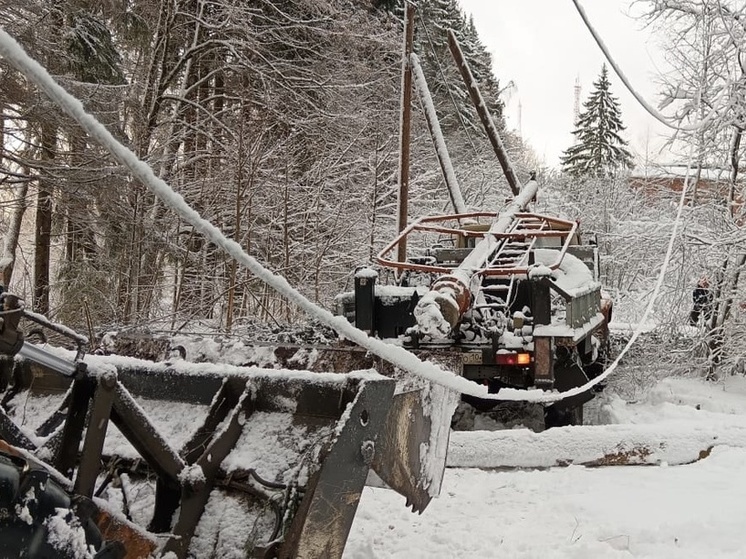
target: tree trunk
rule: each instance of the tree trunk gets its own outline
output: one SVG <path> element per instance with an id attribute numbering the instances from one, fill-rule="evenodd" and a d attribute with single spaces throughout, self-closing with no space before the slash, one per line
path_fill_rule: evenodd
<path id="1" fill-rule="evenodd" d="M 731 217 L 734 217 L 735 213 L 735 194 L 737 179 L 739 171 L 739 152 L 743 131 L 744 130 L 736 126 L 731 144 L 730 157 L 731 171 L 728 198 L 728 205 Z"/>
<path id="2" fill-rule="evenodd" d="M 6 233 L 4 240 L 2 259 L 0 260 L 2 273 L 2 285 L 7 288 L 10 286 L 14 269 L 15 259 L 15 253 L 18 246 L 23 218 L 27 206 L 26 199 L 28 188 L 28 183 L 24 181 L 19 186 L 14 189 L 14 196 L 17 201 L 12 210 L 8 231 Z"/>
<path id="3" fill-rule="evenodd" d="M 55 159 L 57 142 L 57 129 L 55 125 L 45 121 L 41 127 L 41 156 L 42 169 L 39 180 L 36 215 L 35 236 L 34 279 L 33 308 L 37 313 L 48 314 L 50 307 L 49 293 L 50 289 L 50 273 L 52 210 L 52 204 L 53 186 L 47 174 L 51 163 Z"/>

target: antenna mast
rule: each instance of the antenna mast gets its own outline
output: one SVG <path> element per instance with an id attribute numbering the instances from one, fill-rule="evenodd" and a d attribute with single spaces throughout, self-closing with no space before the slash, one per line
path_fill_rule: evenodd
<path id="1" fill-rule="evenodd" d="M 581 87 L 580 83 L 579 76 L 576 76 L 575 84 L 574 89 L 574 123 L 577 123 L 579 117 L 580 111 L 580 105 Z"/>
<path id="2" fill-rule="evenodd" d="M 519 97 L 518 104 L 518 130 L 519 134 L 522 138 L 523 135 L 522 128 L 522 104 L 520 99 Z"/>

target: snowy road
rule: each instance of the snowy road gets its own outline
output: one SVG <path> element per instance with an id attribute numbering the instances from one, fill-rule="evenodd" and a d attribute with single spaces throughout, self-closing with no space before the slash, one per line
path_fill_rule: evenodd
<path id="1" fill-rule="evenodd" d="M 577 466 L 536 470 L 487 471 L 475 469 L 448 469 L 441 494 L 420 517 L 403 507 L 403 498 L 390 491 L 366 487 L 344 556 L 348 559 L 493 557 L 498 558 L 562 558 L 585 559 L 610 558 L 746 558 L 746 449 L 730 444 L 715 446 L 707 458 L 691 464 L 676 466 L 626 466 L 595 468 Z M 645 402 L 612 406 L 611 419 L 632 425 L 644 421 L 646 425 L 677 426 L 712 424 L 714 429 L 727 430 L 729 421 L 741 423 L 746 413 L 746 382 L 740 377 L 720 386 L 689 380 L 668 381 L 649 394 Z M 583 428 L 575 428 L 582 440 Z"/>

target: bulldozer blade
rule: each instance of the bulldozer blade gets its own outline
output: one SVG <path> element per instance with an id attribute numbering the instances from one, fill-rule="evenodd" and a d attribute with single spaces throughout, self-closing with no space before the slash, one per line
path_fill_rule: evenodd
<path id="1" fill-rule="evenodd" d="M 397 390 L 386 417 L 385 425 L 380 435 L 372 469 L 387 486 L 403 496 L 414 512 L 422 513 L 433 497 L 439 494 L 445 466 L 452 415 L 460 395 L 440 386 L 412 376 L 374 355 L 354 346 L 340 347 L 309 348 L 289 345 L 257 346 L 248 364 L 292 369 L 297 368 L 313 371 L 331 371 L 342 373 L 363 369 L 374 369 L 380 374 L 397 380 Z M 418 356 L 436 363 L 447 370 L 460 374 L 462 363 L 460 355 L 452 352 L 418 351 Z"/>
<path id="2" fill-rule="evenodd" d="M 438 495 L 444 473 L 451 419 L 459 398 L 458 394 L 411 375 L 357 346 L 351 345 L 308 346 L 288 344 L 256 344 L 218 348 L 217 355 L 231 354 L 233 348 L 241 360 L 231 364 L 267 368 L 342 373 L 370 369 L 397 381 L 396 393 L 380 436 L 381 440 L 372 469 L 386 485 L 403 496 L 415 512 L 422 512 L 433 497 Z M 130 374 L 122 369 L 120 376 L 123 383 L 132 391 L 146 397 L 159 398 L 166 392 L 172 398 L 203 404 L 208 404 L 210 399 L 198 401 L 199 395 L 210 395 L 217 391 L 217 379 L 195 377 L 171 371 L 167 377 L 169 385 L 158 391 L 143 386 L 142 382 L 152 382 L 149 378 Z M 455 374 L 461 374 L 462 362 L 460 354 L 447 351 L 434 351 L 417 350 L 419 357 L 436 363 Z M 116 342 L 123 350 L 138 348 L 137 352 L 151 356 L 159 351 L 162 356 L 166 354 L 166 343 L 142 338 L 131 339 L 117 337 Z M 194 357 L 186 346 L 187 359 Z"/>
<path id="3" fill-rule="evenodd" d="M 432 427 L 430 418 L 424 415 L 420 392 L 414 391 L 395 395 L 386 420 L 385 426 L 378 443 L 379 449 L 373 462 L 373 471 L 392 489 L 406 497 L 408 506 L 412 507 L 413 512 L 422 513 L 432 498 L 427 481 L 423 476 L 423 467 L 420 456 L 420 449 L 429 442 L 429 434 Z"/>
<path id="4" fill-rule="evenodd" d="M 106 447 L 80 459 L 94 466 L 85 478 L 94 480 L 100 460 L 131 461 L 143 456 L 148 468 L 139 477 L 157 474 L 155 509 L 147 531 L 172 533 L 165 550 L 184 558 L 203 511 L 209 509 L 210 487 L 247 494 L 238 486 L 256 484 L 255 467 L 235 460 L 246 451 L 244 431 L 255 432 L 278 414 L 287 417 L 285 431 L 272 431 L 277 447 L 311 437 L 319 441 L 336 432 L 327 445 L 301 496 L 291 524 L 276 524 L 273 531 L 286 536 L 255 543 L 257 551 L 266 544 L 284 556 L 339 557 L 356 510 L 358 499 L 371 470 L 389 487 L 401 494 L 414 512 L 421 513 L 440 490 L 445 467 L 452 414 L 459 394 L 402 371 L 356 347 L 259 346 L 241 349 L 242 361 L 233 365 L 194 363 L 180 360 L 162 363 L 95 356 L 86 357 L 92 377 L 74 382 L 94 383 L 98 370 L 116 369 L 117 385 L 110 420 L 133 448 L 125 454 L 109 454 Z M 85 409 L 97 401 L 93 393 L 75 414 L 69 379 L 40 364 L 18 360 L 15 390 L 28 390 L 42 397 L 57 394 L 58 410 L 48 409 L 53 417 L 66 417 L 64 426 L 50 419 L 40 424 L 46 430 L 57 428 L 47 444 L 77 449 L 83 437 L 83 422 L 77 427 L 75 440 L 67 444 L 54 443 L 75 417 L 86 418 Z M 194 421 L 192 434 L 186 433 L 180 450 L 170 448 L 167 425 L 159 422 L 158 409 L 184 409 L 175 415 L 192 414 L 205 420 Z M 418 352 L 458 375 L 461 359 L 452 353 Z M 207 482 L 198 489 L 179 486 L 184 472 L 199 466 Z M 301 467 L 306 452 L 294 447 L 286 449 L 289 457 L 296 453 L 287 468 Z M 269 477 L 260 492 L 276 492 L 280 474 Z M 230 438 L 226 439 L 230 416 L 242 417 Z M 129 412 L 138 409 L 134 397 L 153 419 Z M 319 530 L 331 516 L 338 520 L 333 529 Z M 249 394 L 251 405 L 241 410 L 241 393 Z M 223 465 L 218 473 L 204 461 L 214 459 Z M 167 436 L 161 442 L 152 437 L 163 428 Z M 317 533 L 332 534 L 322 542 Z M 346 412 L 361 416 L 351 421 Z M 279 493 L 292 491 L 289 485 Z M 219 453 L 215 445 L 226 447 Z M 347 487 L 342 496 L 337 489 Z"/>
<path id="5" fill-rule="evenodd" d="M 166 540 L 160 551 L 173 553 L 179 559 L 189 556 L 194 538 L 198 550 L 205 546 L 203 520 L 216 492 L 243 503 L 238 514 L 248 528 L 239 544 L 260 553 L 279 553 L 279 557 L 340 558 L 374 457 L 392 448 L 381 442 L 397 383 L 370 370 L 341 375 L 179 362 L 168 364 L 94 356 L 87 357 L 89 376 L 74 381 L 87 398 L 65 397 L 68 387 L 59 382 L 60 374 L 38 365 L 17 378 L 34 378 L 24 398 L 35 399 L 53 415 L 68 407 L 64 424 L 55 433 L 73 433 L 60 447 L 79 449 L 81 441 L 94 437 L 96 444 L 84 444 L 80 453 L 71 453 L 68 466 L 78 472 L 75 482 L 65 481 L 68 492 L 95 493 L 92 481 L 103 474 L 102 464 L 110 474 L 127 473 L 128 484 L 146 484 L 156 476 L 168 490 L 160 507 L 153 507 L 150 526 L 161 526 Z M 114 514 L 97 514 L 98 525 L 105 537 L 123 543 L 129 557 L 146 557 L 155 527 L 132 532 L 130 525 Z M 195 418 L 169 435 L 169 419 L 187 414 Z M 99 427 L 109 419 L 117 430 L 107 445 L 108 433 L 92 431 L 90 421 Z M 109 382 L 111 394 L 100 393 L 103 381 Z M 174 435 L 187 440 L 177 446 Z M 19 359 L 18 367 L 28 367 L 28 363 Z M 97 408 L 104 414 L 95 420 Z M 57 408 L 49 403 L 59 401 Z"/>

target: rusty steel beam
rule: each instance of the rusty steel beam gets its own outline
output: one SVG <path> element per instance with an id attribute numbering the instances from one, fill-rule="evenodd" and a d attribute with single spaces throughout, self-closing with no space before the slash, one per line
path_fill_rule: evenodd
<path id="1" fill-rule="evenodd" d="M 453 31 L 449 29 L 448 36 L 449 48 L 456 63 L 475 107 L 507 180 L 513 195 L 517 197 L 521 188 L 521 183 L 515 172 L 511 161 L 482 95 L 465 58 Z"/>
<path id="2" fill-rule="evenodd" d="M 97 377 L 97 384 L 93 398 L 81 456 L 78 467 L 77 476 L 74 483 L 74 492 L 92 499 L 96 480 L 100 470 L 101 456 L 108 426 L 113 402 L 113 390 L 117 382 L 115 373 L 108 373 Z"/>

